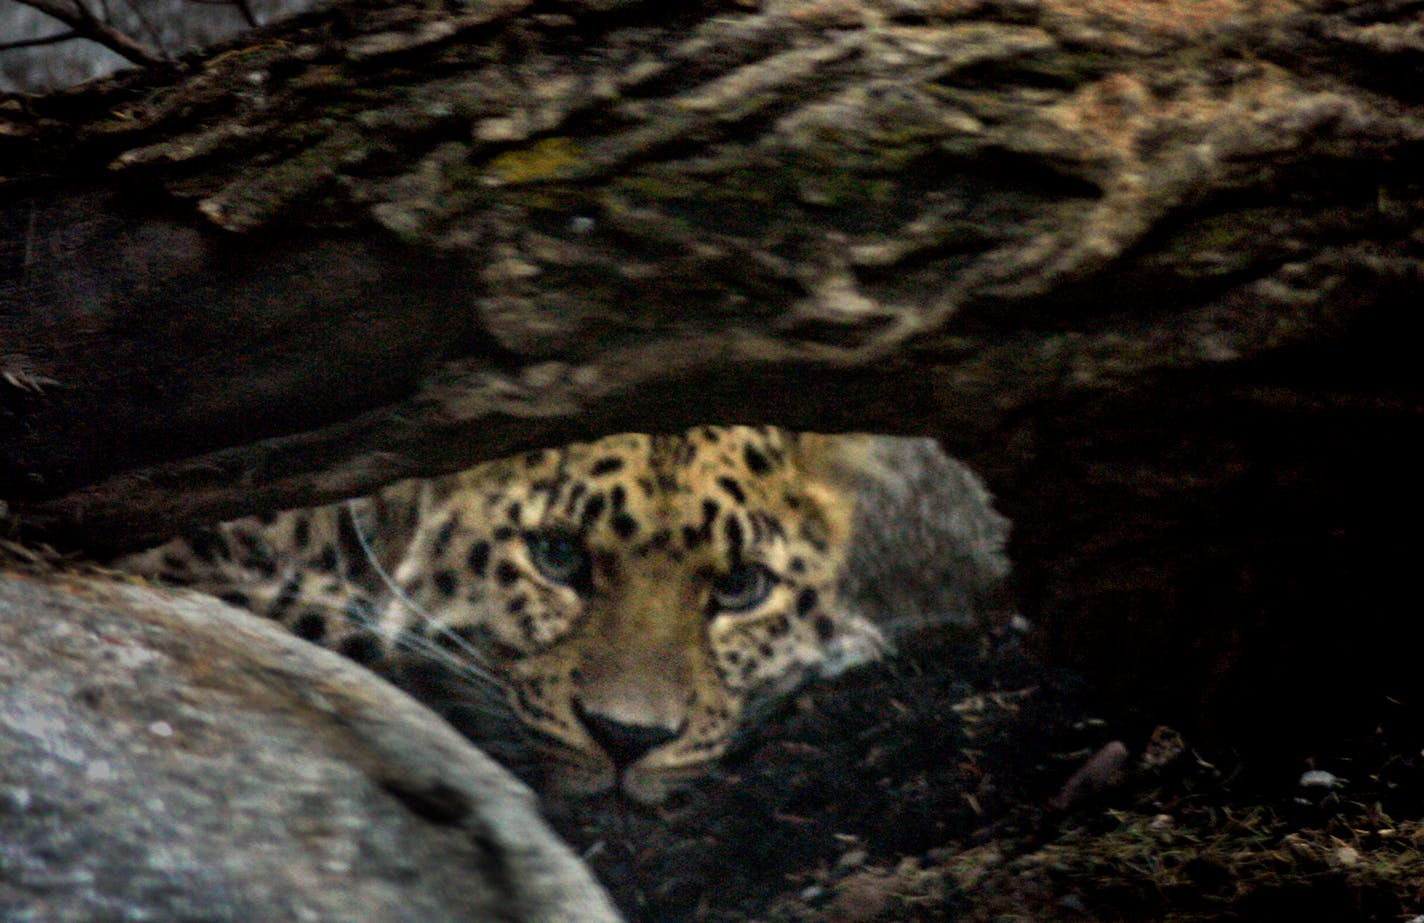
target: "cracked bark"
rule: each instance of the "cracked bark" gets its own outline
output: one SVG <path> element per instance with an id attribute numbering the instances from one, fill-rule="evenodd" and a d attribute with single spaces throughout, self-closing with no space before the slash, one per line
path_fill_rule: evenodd
<path id="1" fill-rule="evenodd" d="M 0 496 L 32 536 L 89 549 L 131 548 L 196 521 L 359 493 L 384 481 L 604 432 L 725 420 L 934 434 L 987 475 L 1015 520 L 1022 596 L 1049 650 L 1154 701 L 1205 695 L 1228 713 L 1244 690 L 1259 698 L 1282 633 L 1307 678 L 1344 656 L 1322 640 L 1357 592 L 1374 612 L 1409 598 L 1378 564 L 1407 556 L 1378 539 L 1389 508 L 1418 512 L 1402 441 L 1424 408 L 1412 362 L 1418 312 L 1424 47 L 1418 2 L 895 0 L 663 8 L 650 4 L 540 4 L 509 0 L 444 10 L 349 2 L 170 66 L 43 98 L 0 101 Z"/>

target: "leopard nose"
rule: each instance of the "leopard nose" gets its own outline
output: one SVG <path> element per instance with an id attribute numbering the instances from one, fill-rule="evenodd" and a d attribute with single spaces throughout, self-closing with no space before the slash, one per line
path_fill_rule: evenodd
<path id="1" fill-rule="evenodd" d="M 575 702 L 575 713 L 592 738 L 609 757 L 617 768 L 621 769 L 636 763 L 644 754 L 676 737 L 677 731 L 659 726 L 629 724 L 585 709 L 581 703 Z"/>

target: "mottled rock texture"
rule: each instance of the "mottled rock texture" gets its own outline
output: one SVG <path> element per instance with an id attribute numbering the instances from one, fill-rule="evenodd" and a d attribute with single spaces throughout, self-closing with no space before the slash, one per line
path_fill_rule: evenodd
<path id="1" fill-rule="evenodd" d="M 290 637 L 276 627 L 196 594 L 167 593 L 110 578 L 34 572 L 0 574 L 0 918 L 10 923 L 86 923 L 99 920 L 318 921 L 577 921 L 618 919 L 601 888 L 538 818 L 532 793 L 417 704 L 343 659 Z"/>

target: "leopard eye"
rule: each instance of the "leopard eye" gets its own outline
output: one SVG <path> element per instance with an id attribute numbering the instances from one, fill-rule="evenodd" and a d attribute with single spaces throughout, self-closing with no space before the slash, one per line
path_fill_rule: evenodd
<path id="1" fill-rule="evenodd" d="M 551 581 L 576 587 L 586 581 L 589 567 L 589 556 L 580 539 L 574 534 L 564 531 L 532 532 L 525 537 L 532 562 L 541 574 Z"/>
<path id="2" fill-rule="evenodd" d="M 717 609 L 729 612 L 739 612 L 753 609 L 765 600 L 777 582 L 777 578 L 764 566 L 757 564 L 741 564 L 715 580 L 712 589 L 712 600 Z"/>

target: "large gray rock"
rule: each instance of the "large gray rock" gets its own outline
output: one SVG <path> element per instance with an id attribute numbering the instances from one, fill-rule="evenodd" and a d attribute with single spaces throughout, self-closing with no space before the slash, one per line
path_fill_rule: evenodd
<path id="1" fill-rule="evenodd" d="M 855 539 L 842 589 L 851 606 L 878 623 L 892 643 L 898 637 L 921 628 L 953 626 L 970 632 L 990 628 L 1009 614 L 1010 601 L 1006 583 L 1011 567 L 1006 551 L 1011 523 L 993 507 L 993 498 L 983 481 L 967 465 L 946 455 L 935 440 L 922 438 L 879 438 L 874 447 L 878 470 L 858 479 L 859 498 Z"/>
<path id="2" fill-rule="evenodd" d="M 0 576 L 0 918 L 4 923 L 126 920 L 291 921 L 598 921 L 618 918 L 601 887 L 537 816 L 532 793 L 408 697 L 340 657 L 292 638 L 276 627 L 196 594 L 169 593 L 97 575 L 10 572 Z"/>

